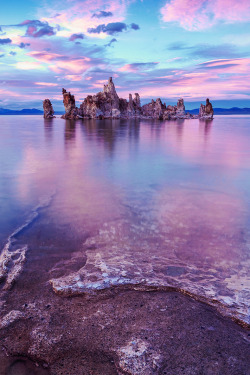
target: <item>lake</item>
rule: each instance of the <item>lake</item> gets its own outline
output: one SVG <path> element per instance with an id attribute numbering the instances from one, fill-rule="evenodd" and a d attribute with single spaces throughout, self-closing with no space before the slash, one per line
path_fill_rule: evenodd
<path id="1" fill-rule="evenodd" d="M 118 286 L 127 286 L 144 290 L 164 290 L 168 288 L 175 288 L 214 305 L 224 314 L 235 317 L 250 323 L 249 313 L 250 279 L 249 269 L 250 239 L 250 116 L 216 116 L 213 121 L 181 120 L 164 122 L 152 120 L 90 120 L 66 121 L 59 118 L 46 120 L 39 116 L 0 116 L 0 241 L 3 258 L 8 260 L 7 265 L 2 271 L 5 279 L 1 287 L 8 290 L 26 276 L 26 269 L 31 270 L 36 258 L 49 275 L 50 284 L 45 288 L 52 288 L 55 293 L 66 296 L 90 293 Z M 39 225 L 43 236 L 54 236 L 56 244 L 61 240 L 56 253 L 50 254 L 50 249 L 40 250 L 33 256 L 34 241 L 40 242 L 38 235 L 34 236 L 34 225 L 38 234 Z"/>

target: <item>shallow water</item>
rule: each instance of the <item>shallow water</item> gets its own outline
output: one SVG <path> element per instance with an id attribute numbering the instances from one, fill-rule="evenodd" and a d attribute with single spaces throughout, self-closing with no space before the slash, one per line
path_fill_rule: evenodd
<path id="1" fill-rule="evenodd" d="M 216 117 L 213 121 L 185 120 L 166 122 L 155 121 L 93 120 L 72 122 L 59 119 L 45 120 L 39 116 L 0 116 L 0 247 L 5 250 L 9 239 L 14 240 L 16 230 L 37 216 L 41 207 L 52 228 L 65 228 L 64 235 L 84 235 L 88 238 L 72 255 L 72 259 L 79 259 L 83 253 L 87 255 L 87 262 L 70 273 L 68 269 L 62 277 L 50 280 L 54 291 L 62 294 L 89 293 L 115 285 L 131 284 L 158 288 L 173 286 L 203 297 L 220 302 L 226 306 L 226 312 L 250 323 L 248 310 L 250 290 L 249 264 L 250 240 L 250 116 Z M 19 262 L 15 260 L 14 264 L 20 276 L 23 259 Z"/>

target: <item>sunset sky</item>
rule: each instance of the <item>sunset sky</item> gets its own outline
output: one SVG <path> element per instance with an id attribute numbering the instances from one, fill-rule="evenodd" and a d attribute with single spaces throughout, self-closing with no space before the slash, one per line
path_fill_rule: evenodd
<path id="1" fill-rule="evenodd" d="M 1 3 L 0 25 L 0 107 L 13 109 L 28 108 L 42 108 L 42 99 L 50 98 L 56 110 L 63 109 L 61 92 L 62 86 L 74 94 L 78 105 L 88 95 L 102 90 L 103 84 L 109 76 L 113 76 L 119 97 L 128 98 L 129 93 L 139 92 L 143 100 L 160 97 L 170 104 L 174 103 L 180 96 L 184 98 L 187 108 L 197 108 L 199 103 L 209 97 L 216 107 L 250 106 L 250 0 L 81 0 L 24 0 L 11 0 Z"/>

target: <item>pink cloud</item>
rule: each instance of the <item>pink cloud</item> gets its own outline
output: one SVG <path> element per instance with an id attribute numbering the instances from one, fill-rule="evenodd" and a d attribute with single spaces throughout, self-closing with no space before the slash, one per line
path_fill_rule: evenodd
<path id="1" fill-rule="evenodd" d="M 227 72 L 227 70 L 230 74 L 239 73 L 249 73 L 250 67 L 250 58 L 240 58 L 236 59 L 225 59 L 213 60 L 202 63 L 198 65 L 200 68 L 215 70 L 217 73 L 222 72 Z"/>
<path id="2" fill-rule="evenodd" d="M 170 0 L 161 9 L 162 19 L 166 22 L 175 22 L 185 29 L 192 31 L 206 29 L 221 21 L 228 23 L 250 21 L 250 0 L 174 0 Z"/>
<path id="3" fill-rule="evenodd" d="M 57 61 L 52 65 L 50 65 L 50 69 L 55 72 L 58 73 L 68 72 L 70 73 L 81 74 L 91 67 L 91 63 L 90 65 L 84 58 L 82 59 L 74 59 L 67 61 L 61 60 Z"/>
<path id="4" fill-rule="evenodd" d="M 174 70 L 171 75 L 159 76 L 154 75 L 148 82 L 145 78 L 145 83 L 137 89 L 143 98 L 162 97 L 166 97 L 175 99 L 181 97 L 191 100 L 204 100 L 204 92 L 212 99 L 237 99 L 248 98 L 250 74 L 250 59 L 234 59 L 214 60 L 192 66 L 186 69 Z M 128 97 L 129 90 L 122 90 L 121 95 L 124 97 Z"/>
<path id="5" fill-rule="evenodd" d="M 127 64 L 122 67 L 118 69 L 118 71 L 123 72 L 131 72 L 136 73 L 138 69 L 136 68 L 131 64 Z"/>
<path id="6" fill-rule="evenodd" d="M 66 75 L 64 78 L 70 81 L 81 81 L 83 79 L 81 75 L 75 75 L 69 74 L 70 75 Z"/>
<path id="7" fill-rule="evenodd" d="M 78 75 L 83 73 L 92 66 L 91 59 L 87 57 L 83 57 L 79 58 L 74 56 L 70 57 L 65 55 L 57 54 L 59 53 L 44 52 L 32 51 L 28 55 L 40 61 L 47 63 L 48 68 L 54 72 L 59 73 L 57 74 L 64 73 L 74 76 L 75 74 Z"/>
<path id="8" fill-rule="evenodd" d="M 57 83 L 43 82 L 36 82 L 33 84 L 40 86 L 46 86 L 51 87 L 58 86 L 58 84 Z"/>
<path id="9" fill-rule="evenodd" d="M 155 68 L 159 62 L 153 62 L 143 63 L 144 62 L 140 63 L 127 64 L 118 69 L 118 71 L 122 72 L 126 72 L 137 73 L 141 71 L 143 72 L 144 71 L 151 70 Z M 143 74 L 145 73 L 140 73 Z"/>
<path id="10" fill-rule="evenodd" d="M 62 55 L 54 53 L 48 52 L 42 52 L 34 51 L 29 53 L 28 54 L 28 55 L 35 58 L 40 61 L 48 63 L 47 62 L 54 60 L 59 59 L 63 56 Z"/>

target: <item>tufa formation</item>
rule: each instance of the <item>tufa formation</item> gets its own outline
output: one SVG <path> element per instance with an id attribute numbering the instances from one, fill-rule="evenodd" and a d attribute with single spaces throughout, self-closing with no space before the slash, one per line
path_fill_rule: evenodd
<path id="1" fill-rule="evenodd" d="M 54 114 L 54 110 L 50 100 L 49 99 L 45 99 L 43 102 L 44 118 L 46 118 L 46 119 L 55 117 Z"/>
<path id="2" fill-rule="evenodd" d="M 201 104 L 199 112 L 199 118 L 201 118 L 208 119 L 213 118 L 214 111 L 213 110 L 212 104 L 210 102 L 208 98 L 206 100 L 206 105 Z"/>
<path id="3" fill-rule="evenodd" d="M 206 105 L 201 104 L 200 108 L 199 115 L 193 115 L 185 112 L 184 100 L 180 98 L 175 106 L 163 104 L 160 98 L 153 100 L 149 103 L 142 106 L 139 94 L 135 92 L 134 97 L 129 93 L 129 101 L 118 96 L 111 76 L 106 85 L 105 83 L 103 90 L 94 95 L 88 95 L 78 109 L 75 104 L 75 96 L 63 89 L 62 89 L 64 108 L 65 106 L 65 113 L 61 118 L 68 119 L 76 119 L 85 118 L 96 119 L 119 118 L 128 119 L 133 118 L 166 120 L 199 118 L 204 119 L 213 119 L 213 110 L 212 105 L 207 98 Z"/>

